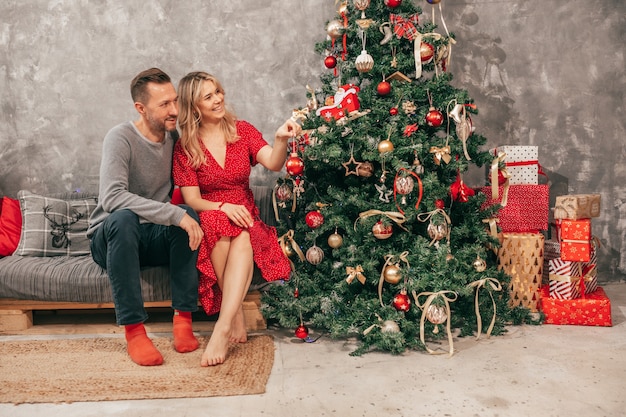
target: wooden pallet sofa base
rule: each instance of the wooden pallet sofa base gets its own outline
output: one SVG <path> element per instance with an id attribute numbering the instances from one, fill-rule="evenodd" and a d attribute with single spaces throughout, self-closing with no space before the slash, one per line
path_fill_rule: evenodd
<path id="1" fill-rule="evenodd" d="M 0 298 L 0 334 L 6 334 L 26 330 L 34 326 L 33 317 L 33 311 L 82 310 L 114 309 L 113 303 L 86 303 L 39 301 L 23 300 Z M 247 330 L 252 331 L 263 330 L 267 328 L 267 324 L 263 316 L 260 311 L 261 301 L 259 291 L 250 291 L 245 298 L 243 304 L 243 311 Z M 171 306 L 171 301 L 161 301 L 157 302 L 145 302 L 145 308 L 166 308 Z"/>

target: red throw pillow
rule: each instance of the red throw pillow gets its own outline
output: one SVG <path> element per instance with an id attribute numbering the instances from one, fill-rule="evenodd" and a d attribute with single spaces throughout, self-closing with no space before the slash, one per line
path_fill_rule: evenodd
<path id="1" fill-rule="evenodd" d="M 2 203 L 2 210 L 0 216 L 0 256 L 8 256 L 14 253 L 18 245 L 20 238 L 22 223 L 22 219 L 19 201 L 5 196 Z"/>
<path id="2" fill-rule="evenodd" d="M 177 205 L 184 204 L 184 200 L 182 196 L 182 194 L 180 188 L 179 189 L 178 187 L 174 189 L 172 193 L 171 203 L 175 205 Z"/>

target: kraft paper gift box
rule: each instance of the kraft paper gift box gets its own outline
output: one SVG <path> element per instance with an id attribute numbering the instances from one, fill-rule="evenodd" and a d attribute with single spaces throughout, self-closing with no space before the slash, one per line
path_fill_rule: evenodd
<path id="1" fill-rule="evenodd" d="M 602 287 L 598 287 L 596 291 L 573 300 L 556 299 L 549 296 L 549 286 L 544 285 L 541 289 L 540 307 L 544 315 L 544 324 L 569 325 L 602 326 L 612 326 L 611 305 L 610 300 L 607 296 Z"/>
<path id="2" fill-rule="evenodd" d="M 561 255 L 561 259 L 571 261 L 589 262 L 591 258 L 591 219 L 581 219 L 577 220 L 563 219 L 560 223 Z"/>
<path id="3" fill-rule="evenodd" d="M 567 219 L 574 220 L 598 217 L 600 216 L 601 198 L 600 194 L 574 194 L 568 195 L 557 196 L 555 201 L 554 214 L 554 219 Z"/>
<path id="4" fill-rule="evenodd" d="M 492 198 L 492 187 L 480 187 L 478 191 L 486 194 L 487 198 L 480 209 L 484 209 L 495 204 L 499 204 L 504 206 L 494 215 L 498 220 L 498 225 L 502 232 L 520 233 L 529 232 L 533 233 L 548 229 L 549 203 L 549 186 L 546 184 L 538 185 L 511 185 L 508 190 L 506 206 L 503 201 L 504 189 L 503 185 L 498 187 L 499 196 L 496 200 Z"/>
<path id="5" fill-rule="evenodd" d="M 521 146 L 505 145 L 491 149 L 490 152 L 493 156 L 497 156 L 503 151 L 506 155 L 504 161 L 507 171 L 510 176 L 509 181 L 511 185 L 518 184 L 538 184 L 538 174 L 539 170 L 538 155 L 538 146 Z"/>
<path id="6" fill-rule="evenodd" d="M 498 270 L 502 270 L 511 277 L 509 288 L 509 303 L 511 307 L 521 306 L 527 308 L 532 312 L 537 312 L 539 308 L 540 291 L 543 269 L 543 258 L 544 236 L 539 233 L 502 233 L 503 239 L 498 252 Z"/>

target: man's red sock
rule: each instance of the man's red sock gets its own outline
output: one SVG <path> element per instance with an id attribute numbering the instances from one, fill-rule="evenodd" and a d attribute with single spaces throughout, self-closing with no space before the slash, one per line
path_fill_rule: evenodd
<path id="1" fill-rule="evenodd" d="M 132 360 L 136 363 L 143 366 L 150 366 L 161 365 L 163 362 L 163 358 L 161 354 L 154 345 L 147 335 L 143 323 L 136 323 L 138 324 L 126 325 L 125 328 L 125 336 L 127 343 L 127 350 Z"/>
<path id="2" fill-rule="evenodd" d="M 173 320 L 173 328 L 174 346 L 176 351 L 182 353 L 191 352 L 195 350 L 199 347 L 199 343 L 192 330 L 192 319 L 191 312 L 184 312 L 175 310 Z"/>

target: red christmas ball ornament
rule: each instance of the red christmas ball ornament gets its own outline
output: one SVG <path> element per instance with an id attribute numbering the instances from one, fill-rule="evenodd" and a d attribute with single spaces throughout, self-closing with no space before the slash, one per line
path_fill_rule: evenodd
<path id="1" fill-rule="evenodd" d="M 404 289 L 399 293 L 394 296 L 392 304 L 395 309 L 399 311 L 408 312 L 411 306 L 411 302 L 410 298 L 407 294 L 406 289 Z"/>
<path id="2" fill-rule="evenodd" d="M 389 111 L 389 114 L 392 116 L 394 116 L 398 114 L 398 109 L 396 107 L 392 107 Z"/>
<path id="3" fill-rule="evenodd" d="M 324 65 L 329 69 L 331 69 L 335 68 L 337 64 L 337 60 L 334 56 L 330 55 L 326 57 L 324 61 Z"/>
<path id="4" fill-rule="evenodd" d="M 426 63 L 424 62 L 428 62 L 433 58 L 434 54 L 434 46 L 426 42 L 421 42 L 420 47 L 420 54 L 421 62 Z"/>
<path id="5" fill-rule="evenodd" d="M 396 8 L 400 6 L 402 4 L 402 0 L 384 0 L 384 4 L 388 7 L 392 8 Z"/>
<path id="6" fill-rule="evenodd" d="M 309 331 L 307 327 L 302 324 L 295 329 L 295 336 L 301 339 L 305 339 L 308 337 Z"/>
<path id="7" fill-rule="evenodd" d="M 445 209 L 445 203 L 443 199 L 437 199 L 435 202 L 435 206 L 437 209 L 441 209 L 441 210 Z"/>
<path id="8" fill-rule="evenodd" d="M 286 160 L 286 170 L 289 175 L 294 176 L 298 176 L 302 174 L 304 169 L 304 164 L 303 160 L 299 157 L 297 153 L 290 153 L 290 157 Z"/>
<path id="9" fill-rule="evenodd" d="M 324 223 L 324 218 L 320 211 L 312 211 L 308 213 L 307 213 L 305 217 L 305 221 L 308 226 L 313 229 L 314 229 L 320 226 Z"/>
<path id="10" fill-rule="evenodd" d="M 377 86 L 377 93 L 382 96 L 385 96 L 391 93 L 391 85 L 389 82 L 385 81 L 381 81 Z"/>
<path id="11" fill-rule="evenodd" d="M 443 121 L 443 114 L 438 110 L 431 106 L 428 112 L 425 117 L 426 122 L 429 126 L 434 127 L 438 127 L 442 125 Z"/>

